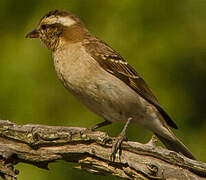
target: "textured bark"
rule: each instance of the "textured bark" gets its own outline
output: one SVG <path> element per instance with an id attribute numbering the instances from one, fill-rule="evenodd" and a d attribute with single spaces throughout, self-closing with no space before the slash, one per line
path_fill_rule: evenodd
<path id="1" fill-rule="evenodd" d="M 115 162 L 110 161 L 111 148 L 114 138 L 109 137 L 105 132 L 95 131 L 94 132 L 77 127 L 66 127 L 52 126 L 28 124 L 29 125 L 17 125 L 8 121 L 0 120 L 0 176 L 6 180 L 16 180 L 17 178 L 18 170 L 13 169 L 15 165 L 20 162 L 32 164 L 40 168 L 48 169 L 48 164 L 57 160 L 64 160 L 70 162 L 75 162 L 79 164 L 77 168 L 101 175 L 111 175 L 129 179 L 141 179 L 145 180 L 150 179 L 168 179 L 193 180 L 206 179 L 206 164 L 198 161 L 191 160 L 181 155 L 163 148 L 155 146 L 153 140 L 147 144 L 142 144 L 135 142 L 128 141 L 123 143 L 122 146 L 121 157 L 118 153 Z"/>

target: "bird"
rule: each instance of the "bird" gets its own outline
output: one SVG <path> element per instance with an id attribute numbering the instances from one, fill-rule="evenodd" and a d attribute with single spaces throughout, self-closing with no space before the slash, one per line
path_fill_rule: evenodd
<path id="1" fill-rule="evenodd" d="M 151 89 L 144 80 L 128 62 L 116 51 L 106 43 L 90 33 L 83 22 L 77 16 L 70 12 L 65 10 L 59 10 L 55 9 L 50 11 L 43 16 L 35 29 L 27 34 L 25 38 L 38 38 L 48 49 L 52 51 L 54 66 L 58 77 L 66 89 L 90 110 L 100 116 L 103 117 L 104 121 L 93 126 L 91 129 L 95 130 L 99 128 L 110 124 L 114 122 L 124 122 L 125 126 L 121 132 L 116 138 L 112 146 L 111 158 L 115 159 L 117 151 L 121 148 L 121 144 L 126 138 L 126 132 L 130 123 L 137 125 L 152 131 L 157 138 L 170 150 L 181 154 L 191 159 L 196 159 L 189 150 L 174 134 L 170 128 L 178 129 L 177 125 L 169 116 L 159 103 Z"/>

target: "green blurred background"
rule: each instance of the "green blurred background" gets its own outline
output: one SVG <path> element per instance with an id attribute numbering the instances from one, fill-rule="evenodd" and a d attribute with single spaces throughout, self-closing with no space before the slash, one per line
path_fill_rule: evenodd
<path id="1" fill-rule="evenodd" d="M 25 39 L 26 33 L 33 29 L 44 14 L 54 8 L 69 10 L 81 18 L 92 33 L 104 40 L 120 53 L 144 78 L 153 90 L 162 105 L 178 125 L 180 129 L 174 132 L 188 147 L 199 160 L 206 161 L 206 43 L 206 0 L 174 0 L 170 1 L 160 0 L 112 0 L 49 0 L 45 1 L 39 0 L 0 0 L 0 32 L 1 36 L 0 57 L 0 119 L 8 119 L 19 124 L 34 123 L 53 125 L 59 125 L 89 127 L 103 120 L 88 110 L 66 91 L 58 79 L 54 70 L 51 53 L 36 40 Z M 75 164 L 71 164 L 61 161 L 50 165 L 50 171 L 42 170 L 26 164 L 20 164 L 16 167 L 20 170 L 19 178 L 23 180 L 29 179 L 34 180 L 75 179 L 96 179 L 96 176 L 87 173 L 72 169 Z M 149 141 L 151 133 L 136 126 L 129 126 L 128 139 L 143 142 Z M 124 125 L 117 123 L 102 129 L 115 137 Z M 112 176 L 107 179 L 117 179 Z M 103 179 L 104 177 L 97 177 Z"/>

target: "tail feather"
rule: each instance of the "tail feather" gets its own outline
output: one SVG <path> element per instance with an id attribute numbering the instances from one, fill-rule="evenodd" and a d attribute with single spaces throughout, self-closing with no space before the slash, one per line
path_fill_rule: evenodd
<path id="1" fill-rule="evenodd" d="M 168 139 L 156 133 L 155 134 L 160 140 L 167 148 L 168 149 L 174 151 L 178 153 L 180 153 L 187 157 L 191 159 L 194 159 L 195 161 L 195 158 L 185 145 L 179 140 L 175 137 L 174 139 Z"/>

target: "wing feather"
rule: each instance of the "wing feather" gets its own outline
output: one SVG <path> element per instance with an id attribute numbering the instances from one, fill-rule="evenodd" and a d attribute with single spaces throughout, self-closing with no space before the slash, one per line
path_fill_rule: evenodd
<path id="1" fill-rule="evenodd" d="M 94 37 L 92 40 L 90 36 L 90 40 L 88 41 L 83 42 L 83 44 L 86 48 L 86 49 L 99 64 L 108 72 L 120 79 L 136 92 L 150 103 L 154 105 L 160 113 L 167 123 L 170 126 L 176 129 L 178 128 L 176 124 L 172 121 L 168 114 L 167 114 L 159 104 L 157 99 L 154 95 L 151 90 L 145 82 L 140 76 L 123 58 L 115 51 L 105 43 L 101 41 Z"/>

